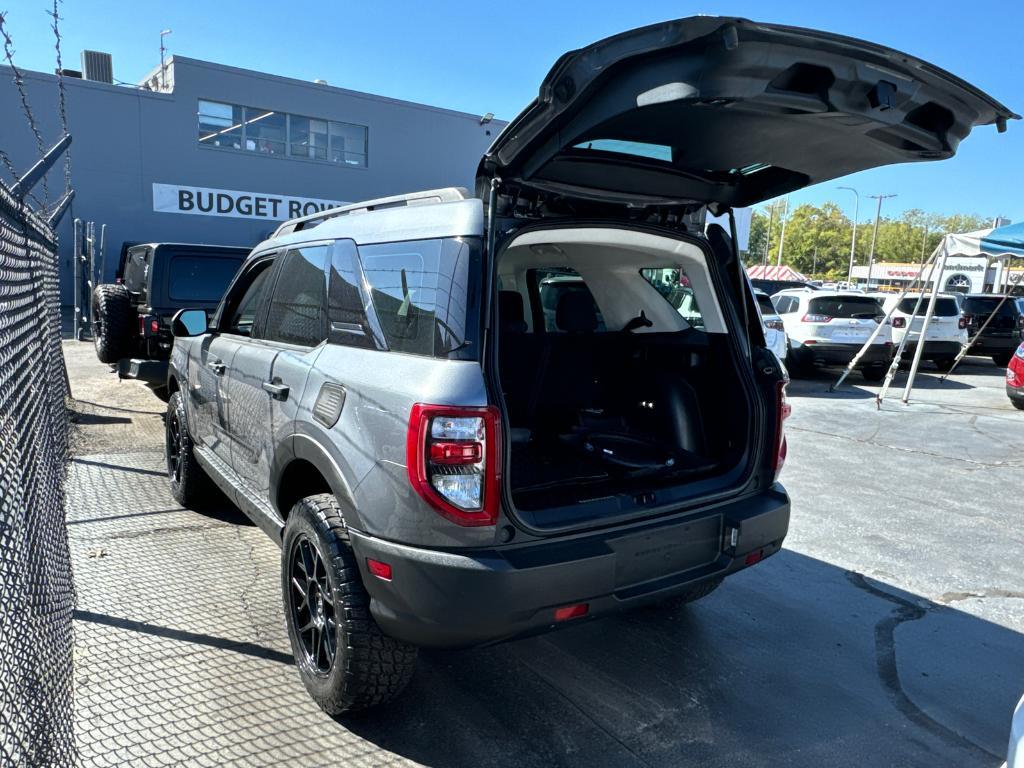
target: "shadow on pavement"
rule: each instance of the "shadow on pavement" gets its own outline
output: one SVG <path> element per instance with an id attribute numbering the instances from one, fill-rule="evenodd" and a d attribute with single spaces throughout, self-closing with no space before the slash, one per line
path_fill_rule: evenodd
<path id="1" fill-rule="evenodd" d="M 785 550 L 762 566 L 734 577 L 704 601 L 684 608 L 653 607 L 501 646 L 460 652 L 424 652 L 410 688 L 392 705 L 341 721 L 344 727 L 379 746 L 432 767 L 585 765 L 589 766 L 882 765 L 995 765 L 1004 757 L 1010 714 L 1024 687 L 1024 635 L 796 553 Z M 943 626 L 956 626 L 955 638 L 941 636 Z"/>

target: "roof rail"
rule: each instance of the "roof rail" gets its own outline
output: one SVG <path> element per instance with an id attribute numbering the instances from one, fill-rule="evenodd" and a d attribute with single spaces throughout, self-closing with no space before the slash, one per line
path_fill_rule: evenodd
<path id="1" fill-rule="evenodd" d="M 315 226 L 328 219 L 345 215 L 365 213 L 382 209 L 407 206 L 461 201 L 469 198 L 468 189 L 461 187 L 448 187 L 380 198 L 328 209 L 306 216 L 290 219 L 280 225 L 274 232 L 271 239 Z"/>

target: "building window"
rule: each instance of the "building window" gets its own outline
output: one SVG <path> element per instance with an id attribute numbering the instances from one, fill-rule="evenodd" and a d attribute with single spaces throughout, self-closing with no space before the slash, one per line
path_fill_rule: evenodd
<path id="1" fill-rule="evenodd" d="M 367 167 L 368 128 L 364 126 L 289 114 L 277 111 L 199 99 L 198 118 L 198 141 L 200 145 L 261 153 L 261 154 L 323 161 L 355 167 Z"/>
<path id="2" fill-rule="evenodd" d="M 202 145 L 233 149 L 242 149 L 242 143 L 243 107 L 211 101 L 200 100 L 198 111 L 198 141 Z"/>
<path id="3" fill-rule="evenodd" d="M 286 114 L 269 110 L 244 107 L 245 121 L 243 125 L 244 145 L 246 150 L 273 155 L 285 155 L 286 130 Z"/>
<path id="4" fill-rule="evenodd" d="M 328 134 L 327 121 L 298 116 L 289 115 L 290 137 L 290 156 L 322 160 L 328 160 Z"/>

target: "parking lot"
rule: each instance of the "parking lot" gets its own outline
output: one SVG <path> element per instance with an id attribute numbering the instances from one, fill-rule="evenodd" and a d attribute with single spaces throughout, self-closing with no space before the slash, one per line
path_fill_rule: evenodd
<path id="1" fill-rule="evenodd" d="M 1015 412 L 1003 394 L 1002 371 L 983 358 L 966 364 L 943 385 L 931 369 L 921 373 L 910 406 L 902 406 L 896 386 L 879 411 L 859 374 L 837 393 L 827 393 L 831 375 L 792 382 L 788 462 L 782 478 L 792 496 L 792 529 L 781 554 L 730 579 L 708 599 L 684 609 L 651 608 L 517 642 L 465 652 L 423 652 L 412 684 L 396 703 L 357 717 L 333 721 L 312 704 L 293 669 L 280 601 L 279 553 L 274 544 L 225 501 L 196 513 L 172 502 L 163 470 L 163 404 L 138 383 L 117 381 L 86 343 L 64 342 L 77 420 L 68 495 L 68 524 L 78 595 L 76 618 L 76 717 L 79 748 L 84 765 L 253 765 L 608 766 L 861 765 L 996 766 L 1005 755 L 1010 713 L 1024 689 L 1024 538 L 1018 502 L 1024 455 L 1024 413 Z"/>

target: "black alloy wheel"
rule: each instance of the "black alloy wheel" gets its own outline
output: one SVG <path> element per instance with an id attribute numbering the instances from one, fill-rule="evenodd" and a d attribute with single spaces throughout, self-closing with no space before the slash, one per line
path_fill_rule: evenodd
<path id="1" fill-rule="evenodd" d="M 331 671 L 337 652 L 337 611 L 324 562 L 315 544 L 307 536 L 300 536 L 293 543 L 288 556 L 288 569 L 293 596 L 290 602 L 293 622 L 309 667 L 320 675 L 326 675 Z"/>

